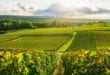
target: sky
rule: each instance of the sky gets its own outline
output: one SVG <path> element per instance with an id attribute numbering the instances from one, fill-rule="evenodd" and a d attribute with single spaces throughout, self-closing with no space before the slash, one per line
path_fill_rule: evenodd
<path id="1" fill-rule="evenodd" d="M 85 18 L 102 19 L 110 19 L 110 0 L 0 0 L 0 15 L 15 15 L 32 16 L 48 16 L 59 17 L 76 18 Z"/>

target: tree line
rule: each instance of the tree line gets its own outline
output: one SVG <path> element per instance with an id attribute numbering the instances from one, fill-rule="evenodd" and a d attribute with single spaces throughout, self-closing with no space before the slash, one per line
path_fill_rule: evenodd
<path id="1" fill-rule="evenodd" d="M 5 32 L 9 30 L 13 30 L 24 29 L 32 29 L 37 28 L 46 27 L 46 23 L 38 22 L 37 23 L 28 21 L 16 20 L 0 20 L 0 32 Z"/>
<path id="2" fill-rule="evenodd" d="M 41 28 L 54 27 L 72 27 L 81 26 L 79 27 L 84 26 L 93 26 L 98 27 L 96 26 L 100 27 L 98 26 L 105 27 L 110 27 L 110 22 L 88 22 L 86 23 L 82 22 L 74 23 L 76 22 L 62 21 L 56 21 L 56 20 L 49 22 L 34 22 L 30 21 L 18 20 L 11 20 L 7 19 L 9 20 L 0 20 L 0 33 L 5 32 L 11 30 L 27 29 L 29 29 Z"/>
<path id="3" fill-rule="evenodd" d="M 10 31 L 8 30 L 13 30 L 26 29 L 30 29 L 41 28 L 54 27 L 66 27 L 72 25 L 72 23 L 66 22 L 55 21 L 49 22 L 34 22 L 30 21 L 16 20 L 12 20 L 6 19 L 8 20 L 0 20 L 0 33 L 3 32 Z"/>

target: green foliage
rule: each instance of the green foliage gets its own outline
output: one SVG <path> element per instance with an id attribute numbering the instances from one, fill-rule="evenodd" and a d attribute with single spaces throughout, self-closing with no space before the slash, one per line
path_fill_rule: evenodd
<path id="1" fill-rule="evenodd" d="M 57 71 L 55 72 L 62 71 L 57 67 L 62 67 L 64 71 L 63 75 L 109 75 L 110 73 L 110 59 L 109 50 L 105 50 L 89 51 L 87 50 L 73 51 L 61 53 L 53 51 L 43 51 L 29 50 L 25 51 L 21 50 L 14 51 L 16 50 L 1 50 L 0 53 L 0 74 L 5 75 L 53 75 L 54 72 L 57 68 Z M 57 65 L 58 61 L 60 65 Z M 60 56 L 59 58 L 59 54 L 61 54 Z M 56 74 L 58 74 L 57 72 Z"/>
<path id="2" fill-rule="evenodd" d="M 0 31 L 6 31 L 10 30 L 23 29 L 30 29 L 35 28 L 35 27 L 32 22 L 23 21 L 19 20 L 0 20 Z"/>
<path id="3" fill-rule="evenodd" d="M 110 70 L 109 65 L 110 65 L 110 61 L 107 60 L 110 59 L 109 55 L 105 54 L 104 51 L 105 50 L 97 51 L 96 54 L 92 55 L 94 54 L 91 55 L 91 51 L 83 50 L 79 50 L 81 51 L 68 52 L 64 53 L 62 57 L 64 70 L 64 75 L 108 75 L 110 74 Z"/>
<path id="4" fill-rule="evenodd" d="M 52 75 L 52 74 L 54 71 L 56 64 L 57 59 L 57 55 L 56 52 L 48 52 L 38 51 L 40 52 L 35 51 L 31 51 L 25 52 L 27 51 L 22 52 L 24 51 L 21 52 L 7 51 L 8 52 L 4 51 L 0 51 L 1 56 L 0 59 L 0 74 L 5 75 Z"/>

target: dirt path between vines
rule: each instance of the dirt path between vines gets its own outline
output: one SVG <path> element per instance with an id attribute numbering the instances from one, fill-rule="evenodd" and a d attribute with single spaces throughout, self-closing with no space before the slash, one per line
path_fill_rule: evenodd
<path id="1" fill-rule="evenodd" d="M 61 60 L 62 53 L 58 53 L 58 59 L 55 71 L 54 71 L 53 75 L 63 75 L 64 72 L 62 58 Z"/>

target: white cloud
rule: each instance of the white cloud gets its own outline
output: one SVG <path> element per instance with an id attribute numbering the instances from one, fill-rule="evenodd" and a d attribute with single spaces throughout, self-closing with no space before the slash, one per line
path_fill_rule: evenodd
<path id="1" fill-rule="evenodd" d="M 86 1 L 82 0 L 0 0 L 0 14 L 5 15 L 34 15 L 47 16 L 62 17 L 80 18 L 110 18 L 110 0 L 84 0 Z"/>
<path id="2" fill-rule="evenodd" d="M 9 6 L 8 5 L 3 7 L 0 7 L 0 15 L 23 15 L 30 16 L 34 14 L 32 13 L 34 8 L 35 7 L 29 7 L 24 5 L 20 3 L 16 3 L 18 4 L 13 4 Z"/>
<path id="3" fill-rule="evenodd" d="M 82 8 L 77 8 L 73 9 L 74 11 L 80 13 L 89 15 L 87 14 L 89 14 L 93 15 L 91 14 L 97 14 L 110 13 L 110 9 L 100 8 L 96 7 L 95 10 L 89 7 L 80 7 Z"/>
<path id="4" fill-rule="evenodd" d="M 45 16 L 51 16 L 58 17 L 56 16 L 60 17 L 64 16 L 64 15 L 69 13 L 70 10 L 62 5 L 63 4 L 55 3 L 57 4 L 52 4 L 51 6 L 44 10 L 39 10 L 34 12 L 34 15 Z"/>
<path id="5" fill-rule="evenodd" d="M 69 17 L 73 18 L 71 17 L 76 18 L 96 18 L 94 17 L 100 18 L 100 17 L 102 13 L 103 15 L 101 18 L 106 18 L 106 14 L 110 14 L 110 9 L 101 8 L 95 7 L 94 9 L 89 7 L 82 7 L 72 8 L 68 8 L 61 4 L 57 3 L 58 4 L 52 4 L 51 6 L 44 10 L 40 10 L 33 12 L 34 15 L 41 16 L 46 16 L 61 17 Z M 109 16 L 110 18 L 110 15 Z"/>

